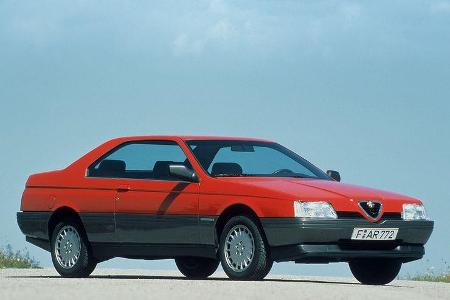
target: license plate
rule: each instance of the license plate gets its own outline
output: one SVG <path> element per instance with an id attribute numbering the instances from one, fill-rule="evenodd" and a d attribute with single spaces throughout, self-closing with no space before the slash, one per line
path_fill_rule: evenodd
<path id="1" fill-rule="evenodd" d="M 354 228 L 351 239 L 354 240 L 395 240 L 398 232 L 398 228 Z"/>

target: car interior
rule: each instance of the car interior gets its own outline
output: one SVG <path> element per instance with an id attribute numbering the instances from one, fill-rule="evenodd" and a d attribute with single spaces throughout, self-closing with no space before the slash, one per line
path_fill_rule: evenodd
<path id="1" fill-rule="evenodd" d="M 98 164 L 98 166 L 89 170 L 89 177 L 121 178 L 148 179 L 170 180 L 177 179 L 170 175 L 169 168 L 170 165 L 184 165 L 189 168 L 192 166 L 187 161 L 183 162 L 165 161 L 156 161 L 152 170 L 127 170 L 125 161 L 119 160 L 105 159 Z M 211 175 L 215 176 L 226 175 L 240 176 L 243 172 L 242 168 L 238 163 L 222 162 L 213 163 Z"/>
<path id="2" fill-rule="evenodd" d="M 190 169 L 190 164 L 185 162 L 163 161 L 156 161 L 151 170 L 130 170 L 126 168 L 126 162 L 122 160 L 116 160 L 106 159 L 97 164 L 99 165 L 89 170 L 89 177 L 123 178 L 144 179 L 172 180 L 177 179 L 170 175 L 169 169 L 169 165 L 184 165 Z"/>

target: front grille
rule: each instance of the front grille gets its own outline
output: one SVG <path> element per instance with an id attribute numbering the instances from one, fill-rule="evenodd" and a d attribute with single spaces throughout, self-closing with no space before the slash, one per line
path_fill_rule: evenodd
<path id="1" fill-rule="evenodd" d="M 402 218 L 401 213 L 391 212 L 387 212 L 383 214 L 381 219 L 388 220 L 402 220 Z"/>
<path id="2" fill-rule="evenodd" d="M 341 240 L 338 242 L 338 246 L 343 250 L 392 250 L 396 248 L 400 243 L 400 241 L 363 241 L 345 240 Z"/>
<path id="3" fill-rule="evenodd" d="M 358 204 L 361 208 L 367 215 L 368 216 L 374 219 L 378 218 L 381 212 L 382 204 L 378 202 L 370 201 L 360 201 Z"/>
<path id="4" fill-rule="evenodd" d="M 361 213 L 357 212 L 337 212 L 337 215 L 339 219 L 364 219 L 364 217 Z M 391 212 L 385 212 L 382 216 L 380 220 L 402 220 L 401 213 Z"/>
<path id="5" fill-rule="evenodd" d="M 363 219 L 364 217 L 358 212 L 337 212 L 337 215 L 339 219 Z"/>

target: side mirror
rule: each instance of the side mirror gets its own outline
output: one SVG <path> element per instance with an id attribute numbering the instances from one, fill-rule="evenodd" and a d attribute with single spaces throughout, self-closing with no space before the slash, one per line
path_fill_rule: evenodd
<path id="1" fill-rule="evenodd" d="M 337 171 L 331 170 L 329 170 L 326 172 L 329 177 L 338 182 L 342 181 L 341 180 L 341 177 L 339 172 Z"/>
<path id="2" fill-rule="evenodd" d="M 169 165 L 169 174 L 180 179 L 191 182 L 198 182 L 198 178 L 196 173 L 192 170 L 188 168 L 184 165 Z"/>

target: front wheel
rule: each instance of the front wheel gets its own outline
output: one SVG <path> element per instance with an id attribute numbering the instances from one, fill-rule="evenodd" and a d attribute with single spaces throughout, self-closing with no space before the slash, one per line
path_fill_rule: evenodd
<path id="1" fill-rule="evenodd" d="M 231 279 L 240 280 L 261 280 L 269 273 L 273 262 L 270 255 L 262 233 L 256 224 L 254 220 L 246 216 L 237 216 L 230 219 L 226 224 L 221 234 L 219 251 L 222 266 L 225 272 Z"/>
<path id="2" fill-rule="evenodd" d="M 87 277 L 92 273 L 96 266 L 97 262 L 92 255 L 89 247 L 89 243 L 80 226 L 77 222 L 68 221 L 58 223 L 53 231 L 51 241 L 51 252 L 53 265 L 59 274 L 64 277 Z"/>
<path id="3" fill-rule="evenodd" d="M 388 259 L 362 259 L 349 262 L 349 266 L 352 273 L 357 280 L 363 284 L 372 285 L 384 285 L 389 283 L 395 279 L 399 273 L 401 268 L 402 263 L 396 260 Z"/>
<path id="4" fill-rule="evenodd" d="M 208 277 L 214 273 L 218 269 L 219 261 L 215 259 L 196 257 L 180 257 L 175 259 L 176 264 L 179 270 L 182 274 L 188 278 L 195 279 L 204 279 Z"/>

